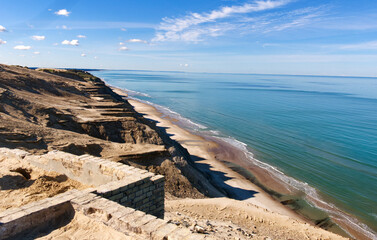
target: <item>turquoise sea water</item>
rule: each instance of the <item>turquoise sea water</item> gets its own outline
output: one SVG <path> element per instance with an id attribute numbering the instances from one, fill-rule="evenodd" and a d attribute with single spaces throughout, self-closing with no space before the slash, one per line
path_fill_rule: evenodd
<path id="1" fill-rule="evenodd" d="M 361 220 L 367 227 L 360 223 L 355 223 L 373 235 L 377 229 L 377 78 L 337 77 L 269 75 L 223 74 L 135 71 L 100 71 L 91 73 L 101 78 L 111 85 L 131 90 L 130 96 L 165 107 L 165 114 L 179 113 L 186 126 L 198 131 L 210 131 L 214 135 L 234 140 L 234 143 L 244 143 L 255 158 L 274 167 L 288 176 L 284 181 L 315 197 L 319 197 Z"/>

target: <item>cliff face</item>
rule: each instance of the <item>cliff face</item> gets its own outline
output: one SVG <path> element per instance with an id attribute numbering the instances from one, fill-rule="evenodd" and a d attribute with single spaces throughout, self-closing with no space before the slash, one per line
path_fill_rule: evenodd
<path id="1" fill-rule="evenodd" d="M 166 180 L 166 191 L 177 197 L 202 197 L 211 191 L 204 188 L 201 182 L 204 178 L 190 164 L 189 154 L 178 144 L 173 141 L 150 120 L 144 118 L 141 114 L 137 113 L 129 103 L 106 86 L 102 80 L 86 72 L 78 70 L 61 70 L 49 69 L 33 70 L 14 66 L 0 65 L 0 147 L 19 148 L 37 154 L 41 154 L 51 150 L 59 150 L 79 155 L 85 153 L 106 158 L 147 169 L 159 173 L 165 174 Z"/>
<path id="2" fill-rule="evenodd" d="M 98 79 L 93 80 L 89 78 L 76 79 L 80 77 L 77 75 L 75 79 L 68 79 L 63 77 L 55 76 L 40 71 L 36 71 L 19 68 L 10 68 L 3 65 L 0 74 L 1 101 L 2 101 L 1 111 L 6 114 L 11 118 L 19 121 L 7 121 L 7 128 L 13 127 L 21 130 L 25 130 L 20 121 L 40 127 L 51 130 L 56 133 L 66 130 L 105 140 L 122 143 L 142 143 L 160 145 L 164 144 L 156 132 L 147 125 L 143 123 L 142 117 L 138 115 L 128 103 L 111 95 L 112 91 Z"/>

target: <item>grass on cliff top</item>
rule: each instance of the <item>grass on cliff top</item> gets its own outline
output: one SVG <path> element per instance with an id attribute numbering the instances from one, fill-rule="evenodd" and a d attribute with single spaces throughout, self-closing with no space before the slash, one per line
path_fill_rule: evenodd
<path id="1" fill-rule="evenodd" d="M 42 69 L 37 69 L 37 71 L 39 71 L 48 73 L 64 77 L 72 78 L 78 80 L 86 81 L 101 82 L 101 81 L 98 77 L 94 76 L 88 72 L 82 70 L 72 69 L 52 69 L 44 68 Z"/>

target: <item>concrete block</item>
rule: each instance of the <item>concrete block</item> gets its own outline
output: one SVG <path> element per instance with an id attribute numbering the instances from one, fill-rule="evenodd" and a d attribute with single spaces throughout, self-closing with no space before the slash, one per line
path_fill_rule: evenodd
<path id="1" fill-rule="evenodd" d="M 79 205 L 83 205 L 88 203 L 96 199 L 100 198 L 100 197 L 94 194 L 89 193 L 89 194 L 76 198 L 72 199 L 71 202 Z"/>
<path id="2" fill-rule="evenodd" d="M 142 228 L 142 232 L 149 234 L 149 235 L 154 232 L 160 227 L 167 224 L 167 222 L 161 219 L 154 219 L 152 220 L 141 227 Z"/>
<path id="3" fill-rule="evenodd" d="M 18 211 L 12 214 L 10 214 L 1 218 L 1 223 L 4 224 L 15 220 L 23 217 L 27 215 L 28 215 L 28 213 L 24 211 Z"/>
<path id="4" fill-rule="evenodd" d="M 156 217 L 152 215 L 147 214 L 142 217 L 138 219 L 133 222 L 134 225 L 141 228 L 141 230 L 143 229 L 143 225 L 144 225 L 153 220 L 157 219 Z"/>
<path id="5" fill-rule="evenodd" d="M 50 208 L 49 207 L 49 205 L 45 204 L 41 204 L 43 205 L 36 205 L 32 207 L 25 209 L 24 212 L 27 212 L 25 213 L 29 214 L 40 211 L 44 209 Z"/>
<path id="6" fill-rule="evenodd" d="M 114 195 L 118 195 L 116 194 L 120 193 L 120 188 L 116 188 L 118 189 L 112 190 L 111 194 Z"/>
<path id="7" fill-rule="evenodd" d="M 156 175 L 152 177 L 151 180 L 152 181 L 156 183 L 158 183 L 164 181 L 164 176 L 160 175 Z"/>
<path id="8" fill-rule="evenodd" d="M 133 213 L 134 211 L 135 213 L 135 209 L 131 208 L 125 207 L 121 210 L 116 212 L 113 212 L 111 215 L 115 218 L 121 218 L 128 215 Z"/>
<path id="9" fill-rule="evenodd" d="M 136 199 L 133 200 L 135 203 L 142 202 L 142 200 L 146 197 L 144 195 L 140 195 L 140 196 L 134 198 Z"/>
<path id="10" fill-rule="evenodd" d="M 0 212 L 0 220 L 1 222 L 1 218 L 2 218 L 9 215 L 13 214 L 20 211 L 25 210 L 22 207 L 20 208 L 14 208 L 8 209 L 2 212 Z"/>
<path id="11" fill-rule="evenodd" d="M 127 195 L 126 197 L 125 195 L 124 197 L 120 199 L 120 203 L 123 203 L 127 201 L 128 199 Z"/>
<path id="12" fill-rule="evenodd" d="M 178 227 L 176 225 L 172 224 L 165 224 L 160 227 L 155 231 L 151 233 L 152 240 L 153 239 L 167 239 L 168 235 L 172 232 L 176 230 Z"/>
<path id="13" fill-rule="evenodd" d="M 133 212 L 130 214 L 126 216 L 121 218 L 120 220 L 127 222 L 132 222 L 136 220 L 141 217 L 145 216 L 146 214 L 143 212 L 136 210 L 137 211 Z"/>
<path id="14" fill-rule="evenodd" d="M 181 240 L 187 237 L 192 234 L 190 230 L 186 228 L 179 228 L 177 229 L 168 235 L 168 239 L 171 240 Z"/>
<path id="15" fill-rule="evenodd" d="M 135 195 L 136 197 L 141 196 L 143 193 L 143 189 L 140 190 L 135 193 Z"/>

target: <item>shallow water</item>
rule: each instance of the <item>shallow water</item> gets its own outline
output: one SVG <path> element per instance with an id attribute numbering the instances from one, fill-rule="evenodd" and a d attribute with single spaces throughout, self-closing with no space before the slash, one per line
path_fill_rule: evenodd
<path id="1" fill-rule="evenodd" d="M 246 144 L 249 150 L 253 153 L 255 158 L 275 167 L 286 175 L 298 180 L 299 184 L 286 180 L 309 195 L 313 186 L 326 201 L 355 216 L 377 232 L 377 78 L 301 76 L 271 75 L 217 74 L 184 73 L 174 72 L 124 71 L 100 71 L 91 73 L 102 78 L 111 85 L 132 90 L 129 95 L 163 106 L 185 118 L 188 127 L 201 131 L 209 131 L 222 137 L 231 137 Z M 165 114 L 173 114 L 167 110 Z"/>

